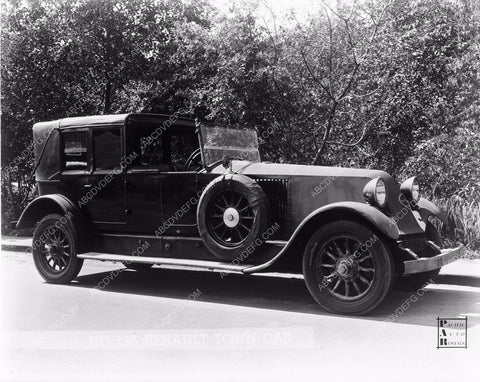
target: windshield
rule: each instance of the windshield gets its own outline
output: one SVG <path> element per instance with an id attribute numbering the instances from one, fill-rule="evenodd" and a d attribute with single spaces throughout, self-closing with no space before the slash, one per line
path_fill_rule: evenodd
<path id="1" fill-rule="evenodd" d="M 258 148 L 258 140 L 256 130 L 251 128 L 237 128 L 229 126 L 217 126 L 200 124 L 199 128 L 202 146 L 204 164 L 207 168 L 216 162 L 221 161 L 226 155 L 233 159 L 238 159 L 256 162 L 260 162 L 260 156 Z"/>

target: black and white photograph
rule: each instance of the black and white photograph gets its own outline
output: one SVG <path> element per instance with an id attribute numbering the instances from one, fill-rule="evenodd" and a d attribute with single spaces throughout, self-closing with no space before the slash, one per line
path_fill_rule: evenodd
<path id="1" fill-rule="evenodd" d="M 480 0 L 0 0 L 1 40 L 1 237 L 0 272 L 0 382 L 136 381 L 356 381 L 479 382 L 480 367 Z"/>

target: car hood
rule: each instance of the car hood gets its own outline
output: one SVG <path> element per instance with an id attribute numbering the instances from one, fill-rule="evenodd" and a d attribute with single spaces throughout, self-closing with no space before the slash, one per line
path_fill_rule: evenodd
<path id="1" fill-rule="evenodd" d="M 246 161 L 232 161 L 232 170 L 236 173 L 254 176 L 269 176 L 292 177 L 298 176 L 313 177 L 357 177 L 371 179 L 378 177 L 382 177 L 387 182 L 392 178 L 386 171 L 362 169 L 325 166 L 302 165 L 292 164 L 283 164 L 267 162 L 259 162 L 255 163 Z M 213 168 L 212 173 L 224 173 L 225 169 L 221 165 Z"/>
<path id="2" fill-rule="evenodd" d="M 416 234 L 423 233 L 425 227 L 421 228 L 410 208 L 401 203 L 401 194 L 398 182 L 385 171 L 364 169 L 305 165 L 283 164 L 264 162 L 255 163 L 244 161 L 232 161 L 232 168 L 233 172 L 247 176 L 258 181 L 268 191 L 268 184 L 271 180 L 276 179 L 285 184 L 290 195 L 291 211 L 291 218 L 293 222 L 293 226 L 297 226 L 307 216 L 313 211 L 333 203 L 349 202 L 366 203 L 363 193 L 365 185 L 372 179 L 380 177 L 384 180 L 387 190 L 387 205 L 381 211 L 396 221 L 401 234 Z M 212 174 L 224 174 L 230 171 L 220 165 L 212 170 Z"/>

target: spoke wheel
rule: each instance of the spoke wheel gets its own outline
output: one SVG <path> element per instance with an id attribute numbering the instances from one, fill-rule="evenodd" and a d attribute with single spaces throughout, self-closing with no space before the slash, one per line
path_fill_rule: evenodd
<path id="1" fill-rule="evenodd" d="M 365 296 L 372 287 L 375 275 L 375 260 L 368 249 L 362 250 L 362 243 L 352 236 L 344 235 L 339 235 L 333 238 L 320 248 L 319 253 L 316 257 L 316 262 L 317 278 L 322 281 L 322 285 L 325 285 L 326 290 L 338 299 L 344 301 L 351 301 Z"/>
<path id="2" fill-rule="evenodd" d="M 72 224 L 61 215 L 51 214 L 42 219 L 35 230 L 33 240 L 33 249 L 32 251 L 36 268 L 40 274 L 47 282 L 54 283 L 63 283 L 68 282 L 77 276 L 83 264 L 83 260 L 76 257 L 76 231 Z"/>
<path id="3" fill-rule="evenodd" d="M 251 262 L 254 254 L 263 244 L 267 240 L 266 233 L 270 219 L 268 200 L 262 188 L 255 180 L 240 174 L 225 174 L 214 179 L 206 186 L 198 203 L 197 215 L 198 229 L 204 244 L 213 255 L 222 260 L 232 261 L 240 256 L 243 261 Z"/>
<path id="4" fill-rule="evenodd" d="M 234 190 L 222 190 L 215 195 L 211 200 L 207 209 L 208 228 L 212 237 L 221 245 L 228 247 L 234 247 L 240 245 L 248 236 L 251 232 L 253 227 L 254 219 L 253 211 L 247 198 L 240 193 Z"/>
<path id="5" fill-rule="evenodd" d="M 377 233 L 367 227 L 356 222 L 343 220 L 329 223 L 321 227 L 312 235 L 305 248 L 303 260 L 303 274 L 308 289 L 314 299 L 325 309 L 334 313 L 354 315 L 361 315 L 366 314 L 374 309 L 383 301 L 393 284 L 395 272 L 393 258 L 388 247 Z"/>
<path id="6" fill-rule="evenodd" d="M 60 273 L 66 268 L 71 258 L 71 245 L 64 231 L 54 225 L 50 225 L 45 229 L 45 239 L 41 242 L 39 250 L 41 254 L 41 259 L 45 267 L 48 267 L 51 272 L 56 273 Z"/>

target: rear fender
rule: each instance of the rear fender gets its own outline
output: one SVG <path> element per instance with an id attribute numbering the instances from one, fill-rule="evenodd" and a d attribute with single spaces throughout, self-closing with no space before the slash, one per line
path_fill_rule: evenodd
<path id="1" fill-rule="evenodd" d="M 32 227 L 47 215 L 55 213 L 61 215 L 66 221 L 70 221 L 75 228 L 77 238 L 78 246 L 83 243 L 87 243 L 86 237 L 88 234 L 87 226 L 81 213 L 72 201 L 60 194 L 50 194 L 48 195 L 40 196 L 28 204 L 17 223 L 15 228 L 19 229 Z"/>

